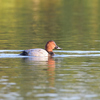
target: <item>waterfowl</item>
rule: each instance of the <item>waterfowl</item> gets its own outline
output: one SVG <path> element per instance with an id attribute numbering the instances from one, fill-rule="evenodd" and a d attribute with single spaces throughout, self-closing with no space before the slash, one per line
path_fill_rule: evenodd
<path id="1" fill-rule="evenodd" d="M 61 48 L 57 46 L 55 42 L 52 40 L 51 40 L 47 42 L 45 46 L 45 49 L 38 48 L 34 49 L 31 49 L 25 50 L 19 55 L 28 56 L 39 56 L 37 57 L 44 56 L 53 56 L 54 54 L 53 49 L 61 49 Z"/>

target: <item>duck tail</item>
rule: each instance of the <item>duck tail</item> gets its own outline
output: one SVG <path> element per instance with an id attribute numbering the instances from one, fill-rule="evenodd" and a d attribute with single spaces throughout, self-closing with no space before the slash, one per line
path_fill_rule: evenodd
<path id="1" fill-rule="evenodd" d="M 29 55 L 28 54 L 25 50 L 23 51 L 22 52 L 20 55 L 25 56 Z"/>

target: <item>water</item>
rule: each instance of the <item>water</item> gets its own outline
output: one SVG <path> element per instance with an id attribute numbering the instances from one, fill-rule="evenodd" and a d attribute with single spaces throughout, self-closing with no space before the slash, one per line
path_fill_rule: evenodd
<path id="1" fill-rule="evenodd" d="M 78 51 L 80 50 L 76 51 L 78 50 L 74 51 L 67 51 L 61 50 L 59 51 L 55 50 L 53 51 L 61 54 L 56 54 L 52 57 L 99 57 L 100 55 L 100 51 Z M 22 52 L 24 50 L 0 50 L 0 54 L 1 52 L 0 57 L 1 58 L 24 58 L 28 57 L 29 58 L 35 58 L 36 60 L 36 57 L 24 56 L 19 55 L 21 51 Z M 14 54 L 15 52 L 19 52 L 19 54 Z M 44 58 L 42 57 L 41 57 L 42 59 Z M 11 53 L 12 51 L 12 55 Z M 46 58 L 48 58 L 47 56 Z M 64 54 L 63 55 L 63 53 L 64 53 Z M 37 58 L 38 58 L 38 57 L 37 56 Z M 40 57 L 39 56 L 39 58 L 40 58 Z M 40 60 L 39 59 L 39 61 L 40 61 Z"/>
<path id="2" fill-rule="evenodd" d="M 0 7 L 0 100 L 100 100 L 100 45 L 99 47 L 100 41 L 100 32 L 99 15 L 100 17 L 99 8 L 99 0 L 83 0 L 72 1 L 66 0 L 49 0 L 51 1 L 43 0 L 44 1 L 36 0 L 0 0 Z M 42 57 L 38 57 L 20 56 L 21 51 L 31 48 L 43 48 L 48 40 L 54 40 L 59 47 L 63 48 L 63 50 L 54 50 L 55 56 L 52 58 Z"/>
<path id="3" fill-rule="evenodd" d="M 74 99 L 79 100 L 84 99 L 82 100 L 89 99 L 93 99 L 93 100 L 99 97 L 99 93 L 100 91 L 98 89 L 100 84 L 99 83 L 99 76 L 100 68 L 99 70 L 100 65 L 99 61 L 100 56 L 99 51 L 64 51 L 62 50 L 58 51 L 54 51 L 56 54 L 53 58 L 49 59 L 46 57 L 39 57 L 19 56 L 20 55 L 15 53 L 23 50 L 1 50 L 0 59 L 2 60 L 1 63 L 0 67 L 1 71 L 1 77 L 0 81 L 1 89 L 0 96 L 1 98 L 6 100 L 13 99 L 20 99 L 22 100 L 26 98 L 29 99 L 44 99 L 42 100 L 48 99 L 53 100 L 57 99 L 66 100 L 72 100 Z"/>

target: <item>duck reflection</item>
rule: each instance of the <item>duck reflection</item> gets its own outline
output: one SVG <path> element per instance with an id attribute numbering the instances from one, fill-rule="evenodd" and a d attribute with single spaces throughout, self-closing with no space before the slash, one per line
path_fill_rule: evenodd
<path id="1" fill-rule="evenodd" d="M 54 87 L 55 83 L 55 60 L 54 62 L 53 58 L 49 58 L 48 61 L 48 70 L 47 68 L 48 77 L 49 87 Z"/>
<path id="2" fill-rule="evenodd" d="M 44 68 L 49 68 L 50 67 L 55 68 L 55 59 L 54 61 L 53 57 L 29 57 L 27 58 L 23 58 L 23 61 L 27 64 L 29 65 L 33 65 L 33 67 L 39 66 L 43 68 L 46 67 Z"/>
<path id="3" fill-rule="evenodd" d="M 34 95 L 35 97 L 34 91 L 37 91 L 37 94 L 41 94 L 41 90 L 43 94 L 44 93 L 47 91 L 50 92 L 54 91 L 53 92 L 55 92 L 54 90 L 55 84 L 55 61 L 52 57 L 48 58 L 49 57 L 45 58 L 47 57 L 44 58 L 30 57 L 28 58 L 24 58 L 23 61 L 24 61 L 23 64 L 26 65 L 22 67 L 21 74 L 21 84 L 24 84 L 20 86 L 21 90 L 21 96 L 22 94 L 24 98 L 25 96 L 25 95 L 29 94 L 29 96 L 33 96 Z"/>

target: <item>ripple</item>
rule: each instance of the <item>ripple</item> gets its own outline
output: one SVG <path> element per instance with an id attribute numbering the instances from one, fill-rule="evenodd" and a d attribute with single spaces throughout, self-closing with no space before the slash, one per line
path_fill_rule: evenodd
<path id="1" fill-rule="evenodd" d="M 0 50 L 0 52 L 22 52 L 24 50 Z"/>
<path id="2" fill-rule="evenodd" d="M 68 51 L 64 50 L 66 51 L 62 50 L 54 50 L 54 52 L 58 52 L 67 53 L 76 53 L 81 54 L 86 53 L 84 54 L 89 53 L 100 53 L 100 51 L 80 51 L 80 50 Z"/>
<path id="3" fill-rule="evenodd" d="M 100 51 L 82 51 L 78 50 L 72 51 L 58 50 L 59 51 L 55 50 L 53 51 L 56 52 L 61 53 L 59 54 L 56 53 L 54 56 L 55 57 L 100 57 L 100 53 L 99 55 Z M 18 54 L 12 54 L 9 52 L 19 52 L 19 53 L 23 51 L 24 50 L 0 50 L 0 54 L 1 52 L 0 57 L 1 58 L 21 58 L 30 57 L 28 56 L 22 56 Z M 66 55 L 66 53 L 67 53 L 67 54 Z"/>
<path id="4" fill-rule="evenodd" d="M 80 55 L 69 55 L 64 54 L 60 55 L 56 55 L 53 57 L 100 57 L 100 54 L 92 54 Z"/>

